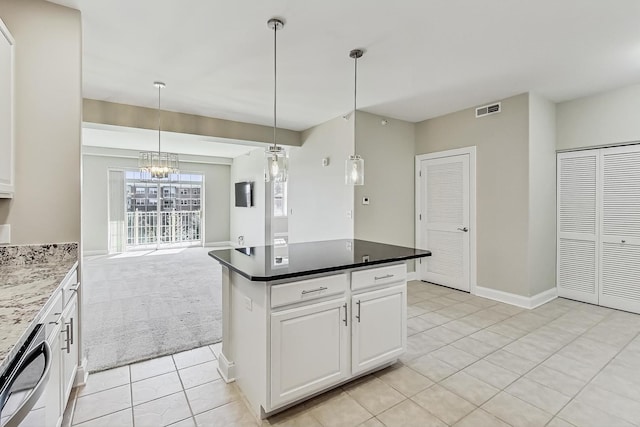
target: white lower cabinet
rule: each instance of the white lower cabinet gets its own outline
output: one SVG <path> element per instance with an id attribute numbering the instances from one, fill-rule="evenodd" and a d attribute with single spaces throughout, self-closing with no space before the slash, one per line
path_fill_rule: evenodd
<path id="1" fill-rule="evenodd" d="M 30 412 L 20 423 L 20 427 L 61 427 L 64 411 L 74 383 L 79 359 L 78 344 L 78 307 L 76 291 L 77 287 L 77 276 L 73 273 L 69 278 L 69 283 L 65 283 L 61 290 L 55 293 L 47 303 L 48 307 L 42 321 L 45 327 L 46 339 L 50 346 L 52 352 L 49 379 L 43 393 Z M 64 298 L 63 289 L 74 289 L 69 298 Z"/>
<path id="2" fill-rule="evenodd" d="M 349 376 L 349 330 L 346 298 L 307 305 L 274 313 L 271 316 L 271 406 L 276 407 L 294 401 L 342 381 Z"/>
<path id="3" fill-rule="evenodd" d="M 366 371 L 387 361 L 398 357 L 405 351 L 406 345 L 406 284 L 368 292 L 353 296 L 351 301 L 352 313 L 352 374 L 357 374 Z"/>
<path id="4" fill-rule="evenodd" d="M 51 348 L 52 355 L 51 366 L 49 376 L 49 381 L 39 401 L 31 412 L 41 409 L 41 405 L 44 405 L 44 413 L 45 423 L 40 425 L 44 427 L 53 427 L 60 426 L 62 419 L 62 412 L 61 408 L 62 396 L 62 390 L 60 386 L 61 368 L 61 348 L 62 344 L 61 339 L 61 322 L 57 321 L 54 325 L 53 331 L 47 340 Z M 29 426 L 29 423 L 24 424 Z"/>
<path id="5" fill-rule="evenodd" d="M 270 403 L 265 410 L 270 412 L 396 360 L 406 350 L 406 266 L 404 264 L 355 272 L 349 283 L 346 274 L 271 286 L 271 307 L 278 307 L 269 313 L 270 329 L 270 368 L 268 385 L 270 392 Z M 381 282 L 380 278 L 393 278 L 392 281 Z"/>
<path id="6" fill-rule="evenodd" d="M 78 344 L 77 333 L 78 335 L 77 315 L 78 311 L 77 306 L 77 296 L 75 294 L 65 308 L 62 317 L 61 345 L 60 345 L 62 357 L 61 367 L 62 383 L 62 406 L 63 412 L 66 403 L 70 395 L 74 382 L 78 364 Z"/>

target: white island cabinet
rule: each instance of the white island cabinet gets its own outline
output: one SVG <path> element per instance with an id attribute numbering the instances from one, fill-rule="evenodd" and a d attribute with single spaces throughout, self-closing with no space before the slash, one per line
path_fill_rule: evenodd
<path id="1" fill-rule="evenodd" d="M 311 243 L 306 243 L 304 248 L 291 245 L 287 264 L 279 265 L 270 262 L 269 247 L 238 252 L 233 250 L 211 251 L 211 256 L 223 263 L 223 345 L 219 360 L 219 371 L 227 382 L 235 381 L 257 417 L 263 418 L 331 388 L 394 363 L 406 349 L 406 260 L 430 255 L 425 251 L 360 241 L 351 241 L 342 257 L 332 251 L 331 259 L 317 262 L 309 259 Z M 369 265 L 375 247 L 397 249 L 382 262 L 376 257 L 376 263 Z M 345 242 L 337 240 L 336 247 L 340 248 Z M 333 269 L 326 266 L 331 263 L 337 264 Z M 328 243 L 322 243 L 325 250 Z M 267 268 L 262 265 L 266 259 Z"/>

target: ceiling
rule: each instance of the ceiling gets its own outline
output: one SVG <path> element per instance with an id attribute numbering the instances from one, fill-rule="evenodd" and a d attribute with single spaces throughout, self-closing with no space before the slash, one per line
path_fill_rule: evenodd
<path id="1" fill-rule="evenodd" d="M 640 3 L 636 0 L 547 0 L 525 1 L 501 0 L 401 0 L 394 2 L 374 2 L 370 0 L 225 0 L 158 1 L 154 0 L 57 0 L 53 2 L 81 10 L 83 25 L 83 85 L 85 98 L 157 108 L 157 92 L 151 82 L 162 79 L 168 86 L 163 92 L 163 109 L 271 126 L 273 118 L 273 34 L 265 22 L 274 15 L 285 19 L 285 28 L 278 32 L 278 126 L 296 130 L 305 129 L 351 111 L 353 104 L 353 61 L 347 54 L 353 47 L 367 50 L 358 63 L 358 108 L 374 114 L 414 122 L 532 90 L 556 102 L 640 82 Z"/>

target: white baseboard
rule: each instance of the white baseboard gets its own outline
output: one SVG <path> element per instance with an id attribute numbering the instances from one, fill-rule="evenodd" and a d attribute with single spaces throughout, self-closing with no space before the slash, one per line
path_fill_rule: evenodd
<path id="1" fill-rule="evenodd" d="M 88 377 L 89 373 L 87 369 L 88 361 L 85 356 L 79 364 L 77 369 L 73 387 L 81 386 L 86 384 Z"/>
<path id="2" fill-rule="evenodd" d="M 235 381 L 235 363 L 228 361 L 224 353 L 220 353 L 218 360 L 218 371 L 222 378 L 226 383 L 230 383 Z"/>
<path id="3" fill-rule="evenodd" d="M 407 281 L 419 280 L 416 271 L 412 271 L 414 272 L 407 272 Z"/>
<path id="4" fill-rule="evenodd" d="M 84 250 L 83 252 L 83 256 L 90 256 L 107 255 L 109 251 L 105 250 Z"/>
<path id="5" fill-rule="evenodd" d="M 204 246 L 207 247 L 233 247 L 234 245 L 229 241 L 219 241 L 217 242 L 205 242 Z"/>
<path id="6" fill-rule="evenodd" d="M 535 308 L 545 303 L 557 298 L 557 290 L 555 287 L 530 297 L 528 297 L 484 287 L 476 286 L 476 290 L 475 295 L 486 298 L 505 303 L 529 309 Z"/>

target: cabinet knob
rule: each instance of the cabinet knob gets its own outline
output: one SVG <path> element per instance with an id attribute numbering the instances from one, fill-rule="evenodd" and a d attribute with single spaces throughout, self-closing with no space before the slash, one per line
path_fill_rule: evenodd
<path id="1" fill-rule="evenodd" d="M 621 243 L 626 243 L 626 240 L 622 239 L 624 240 L 621 240 Z"/>

